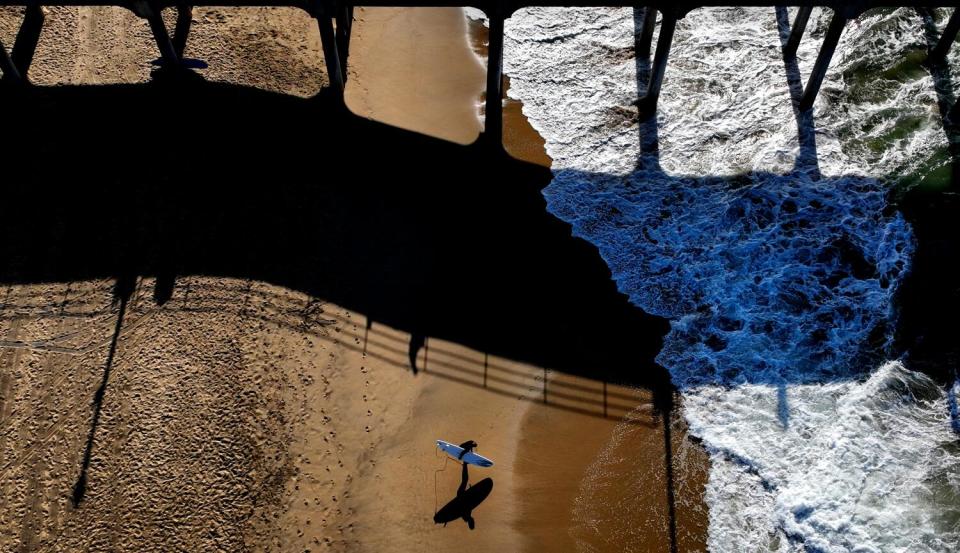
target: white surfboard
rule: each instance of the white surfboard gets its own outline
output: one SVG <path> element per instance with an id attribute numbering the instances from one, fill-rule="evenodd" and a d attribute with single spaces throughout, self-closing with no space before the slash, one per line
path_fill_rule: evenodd
<path id="1" fill-rule="evenodd" d="M 441 440 L 437 440 L 437 446 L 453 458 L 453 459 L 482 467 L 488 467 L 493 466 L 494 462 L 472 451 L 464 455 L 462 459 L 458 458 L 463 449 L 457 445 Z"/>

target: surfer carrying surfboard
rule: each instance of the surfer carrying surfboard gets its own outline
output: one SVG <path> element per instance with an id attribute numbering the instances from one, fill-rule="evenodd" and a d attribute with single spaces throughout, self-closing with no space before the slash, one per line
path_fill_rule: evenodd
<path id="1" fill-rule="evenodd" d="M 465 455 L 471 452 L 479 445 L 473 440 L 469 440 L 459 445 L 462 450 L 458 456 L 458 460 L 462 460 Z"/>
<path id="2" fill-rule="evenodd" d="M 494 465 L 493 461 L 477 454 L 473 451 L 478 445 L 474 440 L 469 440 L 458 446 L 442 440 L 436 440 L 437 447 L 444 451 L 448 456 L 461 462 L 461 481 L 455 497 L 434 514 L 434 523 L 445 524 L 459 518 L 464 520 L 472 531 L 475 527 L 475 522 L 472 516 L 472 510 L 482 503 L 491 492 L 493 487 L 493 479 L 485 478 L 471 487 L 469 483 L 468 464 L 486 468 Z M 435 487 L 436 485 L 436 475 L 444 469 L 440 469 L 435 472 Z"/>

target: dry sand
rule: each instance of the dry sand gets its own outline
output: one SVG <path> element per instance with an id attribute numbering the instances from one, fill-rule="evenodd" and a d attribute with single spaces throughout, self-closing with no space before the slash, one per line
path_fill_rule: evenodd
<path id="1" fill-rule="evenodd" d="M 318 298 L 258 281 L 190 276 L 179 278 L 171 299 L 160 307 L 152 300 L 153 279 L 140 279 L 115 336 L 120 309 L 112 296 L 113 283 L 105 280 L 41 284 L 2 284 L 0 299 L 0 551 L 449 551 L 467 546 L 476 551 L 670 551 L 670 537 L 662 422 L 648 393 L 530 366 L 426 336 L 414 375 L 408 359 L 410 335 Z M 455 141 L 470 142 L 480 128 L 476 108 L 485 75 L 467 39 L 460 9 L 421 9 L 416 19 L 396 9 L 357 10 L 348 104 L 359 114 Z M 205 77 L 306 96 L 326 82 L 315 25 L 297 10 L 199 10 L 186 54 L 210 62 Z M 136 82 L 148 79 L 153 50 L 145 24 L 122 10 L 50 8 L 31 77 L 38 84 Z M 434 511 L 456 495 L 460 467 L 437 454 L 432 442 L 438 438 L 454 441 L 474 439 L 497 466 L 469 471 L 472 484 L 488 476 L 495 482 L 490 497 L 474 510 L 475 531 L 458 519 L 445 527 L 432 522 Z M 706 457 L 673 425 L 678 551 L 703 550 L 705 515 L 701 497 Z M 94 401 L 114 340 L 115 351 L 93 440 L 85 497 L 77 508 L 71 502 L 94 417 Z M 0 11 L 0 39 L 11 45 L 17 9 Z M 517 105 L 506 126 L 524 124 Z"/>
<path id="2" fill-rule="evenodd" d="M 205 60 L 211 66 L 201 72 L 207 79 L 223 81 L 307 97 L 315 94 L 327 83 L 318 31 L 314 20 L 302 10 L 290 8 L 234 8 L 230 9 L 196 8 L 185 57 Z M 45 22 L 28 78 L 37 85 L 135 83 L 150 80 L 151 63 L 158 55 L 148 24 L 128 10 L 112 7 L 44 7 Z M 0 11 L 0 39 L 11 49 L 22 17 L 22 8 L 2 7 Z M 165 10 L 163 15 L 169 29 L 173 28 L 176 10 Z"/>

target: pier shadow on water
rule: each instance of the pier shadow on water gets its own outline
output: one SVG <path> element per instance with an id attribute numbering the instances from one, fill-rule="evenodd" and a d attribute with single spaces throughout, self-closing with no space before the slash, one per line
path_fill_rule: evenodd
<path id="1" fill-rule="evenodd" d="M 790 371 L 760 371 L 715 364 L 696 366 L 685 383 L 764 384 L 780 388 L 781 402 L 787 398 L 782 386 L 792 383 L 812 383 L 860 376 L 844 369 L 832 374 L 823 362 L 836 352 L 822 329 L 810 324 L 793 335 L 778 328 L 780 314 L 800 320 L 813 315 L 830 294 L 815 294 L 818 285 L 828 292 L 853 281 L 884 280 L 875 256 L 852 230 L 832 223 L 830 215 L 841 216 L 873 204 L 858 203 L 861 193 L 878 206 L 883 206 L 878 180 L 859 175 L 823 176 L 819 167 L 813 110 L 799 110 L 804 78 L 795 59 L 784 59 L 785 86 L 789 91 L 797 127 L 793 169 L 780 174 L 758 171 L 729 175 L 689 175 L 667 173 L 661 167 L 658 114 L 642 117 L 638 125 L 640 150 L 635 173 L 620 177 L 559 170 L 556 179 L 568 183 L 596 181 L 573 190 L 588 200 L 564 212 L 567 221 L 574 217 L 573 232 L 598 246 L 623 290 L 642 304 L 651 297 L 650 289 L 663 284 L 655 303 L 659 310 L 693 314 L 707 322 L 687 334 L 696 353 L 717 360 L 737 345 L 732 339 L 741 334 L 768 335 L 773 339 L 764 345 L 792 347 L 786 354 L 810 357 Z M 721 274 L 732 298 L 739 280 L 753 280 L 756 294 L 773 294 L 757 303 L 761 317 L 740 305 L 723 305 L 720 290 L 696 287 Z M 662 250 L 665 262 L 660 270 L 634 277 L 616 248 L 641 250 L 633 262 L 639 267 Z M 877 337 L 890 329 L 880 320 L 878 326 L 865 332 L 875 338 L 858 355 L 861 360 L 877 360 L 892 352 Z M 638 98 L 644 93 L 651 66 L 649 58 L 636 56 Z M 825 243 L 796 244 L 822 224 L 836 234 Z M 786 43 L 791 28 L 787 10 L 779 7 L 776 12 L 782 43 Z M 637 8 L 634 17 L 636 38 L 641 36 L 645 9 Z M 565 190 L 546 190 L 563 209 Z M 768 278 L 780 269 L 799 270 L 789 277 Z M 677 294 L 667 286 L 694 288 Z M 689 273 L 685 263 L 702 265 Z M 781 405 L 781 419 L 790 410 Z M 829 313 L 819 313 L 822 324 Z M 633 296 L 634 288 L 646 291 Z"/>
<path id="2" fill-rule="evenodd" d="M 956 77 L 947 63 L 928 64 L 927 68 L 932 77 L 937 95 L 939 113 L 946 135 L 947 147 L 944 155 L 949 158 L 942 165 L 945 173 L 930 186 L 921 183 L 897 199 L 897 206 L 910 223 L 917 240 L 910 274 L 899 292 L 898 302 L 900 319 L 896 334 L 897 349 L 909 352 L 909 366 L 922 370 L 945 383 L 956 377 L 956 367 L 960 365 L 960 341 L 956 340 L 957 317 L 960 312 L 960 282 L 955 271 L 949 270 L 960 256 L 960 150 L 960 121 L 951 121 L 949 115 L 957 100 L 955 92 Z M 918 13 L 925 33 L 927 49 L 932 50 L 940 38 L 933 12 L 921 9 Z M 945 192 L 942 188 L 944 182 L 948 183 Z"/>

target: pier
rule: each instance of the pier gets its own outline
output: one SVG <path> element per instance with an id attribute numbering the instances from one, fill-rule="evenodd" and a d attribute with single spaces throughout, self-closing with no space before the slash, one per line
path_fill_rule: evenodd
<path id="1" fill-rule="evenodd" d="M 286 7 L 302 9 L 316 19 L 332 93 L 341 99 L 346 82 L 354 4 L 338 0 L 192 0 L 133 0 L 112 2 L 101 0 L 50 0 L 42 3 L 28 0 L 0 0 L 0 6 L 24 6 L 23 21 L 11 50 L 0 42 L 0 71 L 5 85 L 20 86 L 29 85 L 29 70 L 44 22 L 43 6 L 113 6 L 127 9 L 148 22 L 157 47 L 164 71 L 172 73 L 184 71 L 183 52 L 188 41 L 194 7 Z M 938 42 L 928 50 L 927 65 L 943 64 L 960 28 L 960 0 L 918 0 L 911 2 L 892 0 L 833 1 L 819 0 L 753 0 L 734 2 L 727 0 L 702 0 L 695 2 L 650 0 L 641 4 L 647 8 L 638 39 L 638 55 L 654 54 L 647 91 L 637 101 L 642 118 L 655 114 L 663 80 L 668 68 L 669 56 L 677 21 L 697 8 L 726 6 L 763 7 L 798 7 L 788 40 L 782 49 L 785 60 L 795 58 L 813 8 L 818 7 L 832 10 L 832 17 L 818 55 L 797 105 L 800 112 L 812 109 L 845 26 L 868 10 L 875 8 L 913 7 L 919 10 L 940 7 L 955 8 Z M 471 3 L 489 17 L 489 34 L 484 141 L 499 146 L 502 136 L 503 53 L 505 20 L 518 10 L 527 7 L 552 7 L 575 6 L 617 7 L 625 5 L 614 0 L 521 0 L 488 0 Z M 363 6 L 416 7 L 457 7 L 464 3 L 444 0 L 367 0 Z M 164 9 L 175 9 L 177 16 L 172 34 L 160 16 Z M 960 102 L 949 111 L 948 120 L 960 122 Z M 656 46 L 652 44 L 659 14 L 660 31 Z"/>

